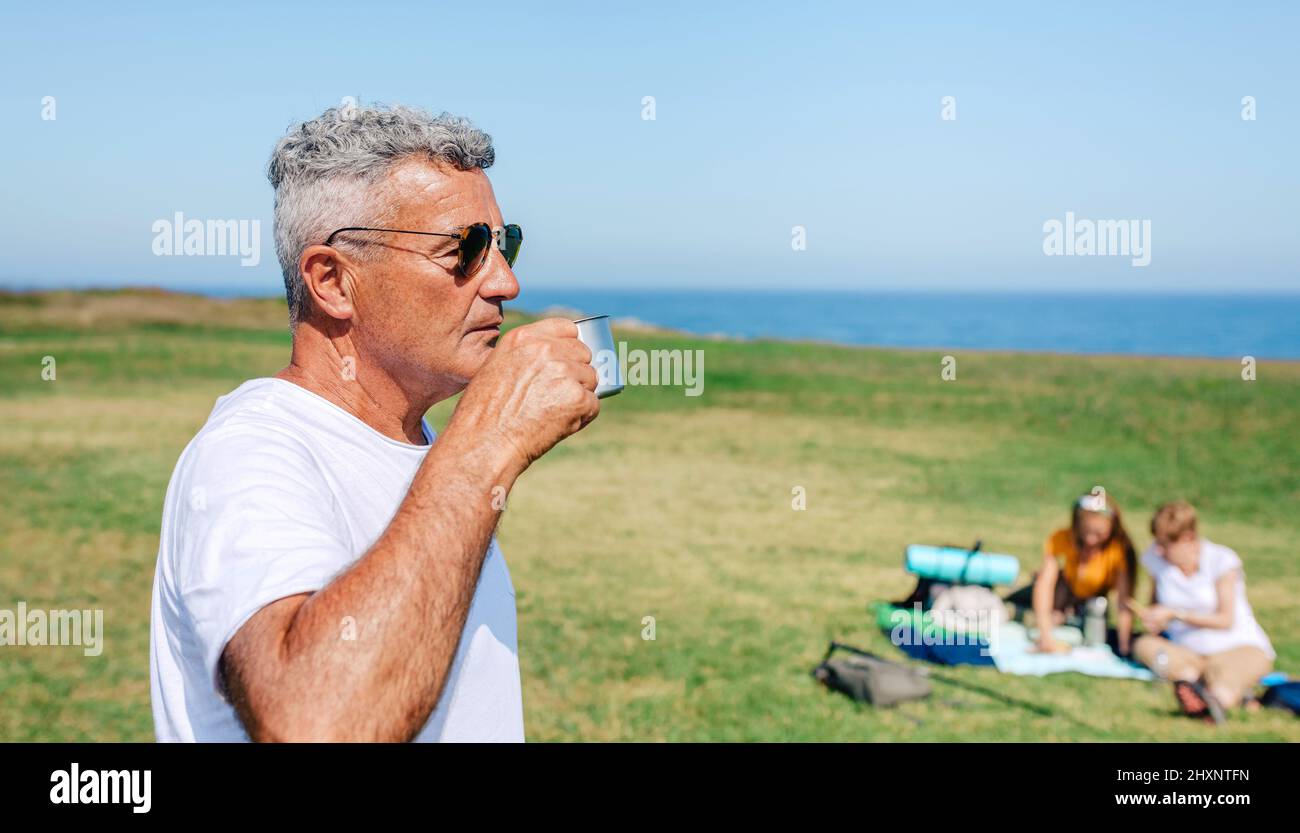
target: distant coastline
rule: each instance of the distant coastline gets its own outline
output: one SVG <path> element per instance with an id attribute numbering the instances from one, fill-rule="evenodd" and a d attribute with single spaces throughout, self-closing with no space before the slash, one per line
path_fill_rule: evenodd
<path id="1" fill-rule="evenodd" d="M 869 347 L 1130 356 L 1300 360 L 1300 294 L 1002 293 L 978 293 L 749 290 L 528 289 L 506 308 L 528 314 L 610 314 L 624 331 L 663 331 L 724 340 L 787 340 Z M 237 289 L 132 287 L 124 289 L 0 290 L 6 296 L 59 291 L 94 293 L 132 292 L 144 295 L 194 294 L 213 299 L 277 299 L 271 292 Z"/>
<path id="2" fill-rule="evenodd" d="M 712 290 L 565 290 L 525 289 L 515 306 L 533 311 L 559 307 L 589 314 L 605 314 L 703 337 L 808 341 L 871 347 L 1097 355 L 1157 356 L 1278 360 L 1300 360 L 1300 294 L 1193 294 L 1179 295 L 1079 293 L 1041 294 L 1022 293 L 818 292 L 773 291 L 735 292 Z"/>

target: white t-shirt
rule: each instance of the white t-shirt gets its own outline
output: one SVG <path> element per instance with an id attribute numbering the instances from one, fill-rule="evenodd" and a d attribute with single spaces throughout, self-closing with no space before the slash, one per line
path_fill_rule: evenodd
<path id="1" fill-rule="evenodd" d="M 166 495 L 151 611 L 151 698 L 158 741 L 248 741 L 248 735 L 218 686 L 218 662 L 227 642 L 256 611 L 279 598 L 319 590 L 366 552 L 390 523 L 429 447 L 391 440 L 332 402 L 283 379 L 252 379 L 221 399 L 176 464 Z M 524 740 L 514 590 L 505 560 L 493 536 L 450 672 L 439 701 L 417 741 L 520 741 Z M 436 438 L 426 421 L 422 426 L 430 443 Z M 340 639 L 347 638 L 348 623 L 340 622 Z"/>
<path id="2" fill-rule="evenodd" d="M 1153 544 L 1142 556 L 1142 563 L 1152 577 L 1155 584 L 1157 601 L 1164 606 L 1200 614 L 1212 614 L 1219 609 L 1216 582 L 1227 573 L 1236 571 L 1234 613 L 1232 626 L 1227 629 L 1196 627 L 1180 621 L 1173 621 L 1165 628 L 1170 640 L 1202 655 L 1209 655 L 1247 645 L 1258 647 L 1271 657 L 1276 655 L 1265 633 L 1256 620 L 1247 598 L 1241 559 L 1232 549 L 1201 538 L 1201 551 L 1197 573 L 1189 576 L 1158 554 Z"/>

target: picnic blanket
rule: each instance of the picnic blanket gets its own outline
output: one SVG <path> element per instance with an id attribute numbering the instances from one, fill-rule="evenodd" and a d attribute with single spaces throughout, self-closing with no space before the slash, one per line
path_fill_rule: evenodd
<path id="1" fill-rule="evenodd" d="M 1047 654 L 1034 651 L 1035 632 L 1028 632 L 1022 624 L 1014 622 L 1001 623 L 991 634 L 957 634 L 944 629 L 940 621 L 915 606 L 908 608 L 881 602 L 873 605 L 878 625 L 896 647 L 911 658 L 941 665 L 991 665 L 1005 673 L 1027 676 L 1042 676 L 1055 673 L 1073 672 L 1104 678 L 1151 680 L 1155 677 L 1149 669 L 1118 656 L 1106 645 L 1084 646 L 1082 632 L 1078 627 L 1064 626 L 1053 629 L 1053 636 L 1058 642 L 1071 646 L 1069 653 Z"/>
<path id="2" fill-rule="evenodd" d="M 996 638 L 990 640 L 989 651 L 998 670 L 1005 673 L 1030 676 L 1042 676 L 1055 673 L 1074 672 L 1090 676 L 1125 679 L 1152 680 L 1155 676 L 1149 669 L 1118 656 L 1106 645 L 1082 646 L 1082 635 L 1077 627 L 1060 627 L 1053 630 L 1053 638 L 1072 647 L 1068 653 L 1052 654 L 1034 652 L 1030 635 L 1020 623 L 1010 622 L 999 627 Z"/>
<path id="3" fill-rule="evenodd" d="M 911 658 L 942 665 L 994 665 L 989 651 L 987 638 L 974 634 L 969 635 L 950 632 L 943 627 L 941 621 L 932 617 L 929 611 L 922 612 L 917 605 L 905 607 L 885 602 L 878 602 L 871 606 L 875 613 L 878 627 L 889 636 L 892 643 Z"/>

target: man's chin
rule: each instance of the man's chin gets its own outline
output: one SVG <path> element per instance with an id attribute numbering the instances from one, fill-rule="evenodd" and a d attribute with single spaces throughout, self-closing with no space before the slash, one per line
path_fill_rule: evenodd
<path id="1" fill-rule="evenodd" d="M 472 345 L 467 345 L 461 352 L 461 359 L 458 363 L 466 378 L 472 378 L 481 368 L 492 355 L 497 339 L 484 340 Z"/>

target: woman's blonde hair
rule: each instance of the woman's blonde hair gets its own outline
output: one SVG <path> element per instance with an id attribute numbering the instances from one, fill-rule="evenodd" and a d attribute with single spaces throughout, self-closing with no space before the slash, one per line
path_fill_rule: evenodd
<path id="1" fill-rule="evenodd" d="M 1171 541 L 1179 539 L 1189 532 L 1197 533 L 1197 514 L 1195 508 L 1187 502 L 1179 500 L 1166 503 L 1160 506 L 1153 515 L 1150 528 L 1152 533 L 1158 541 Z"/>

